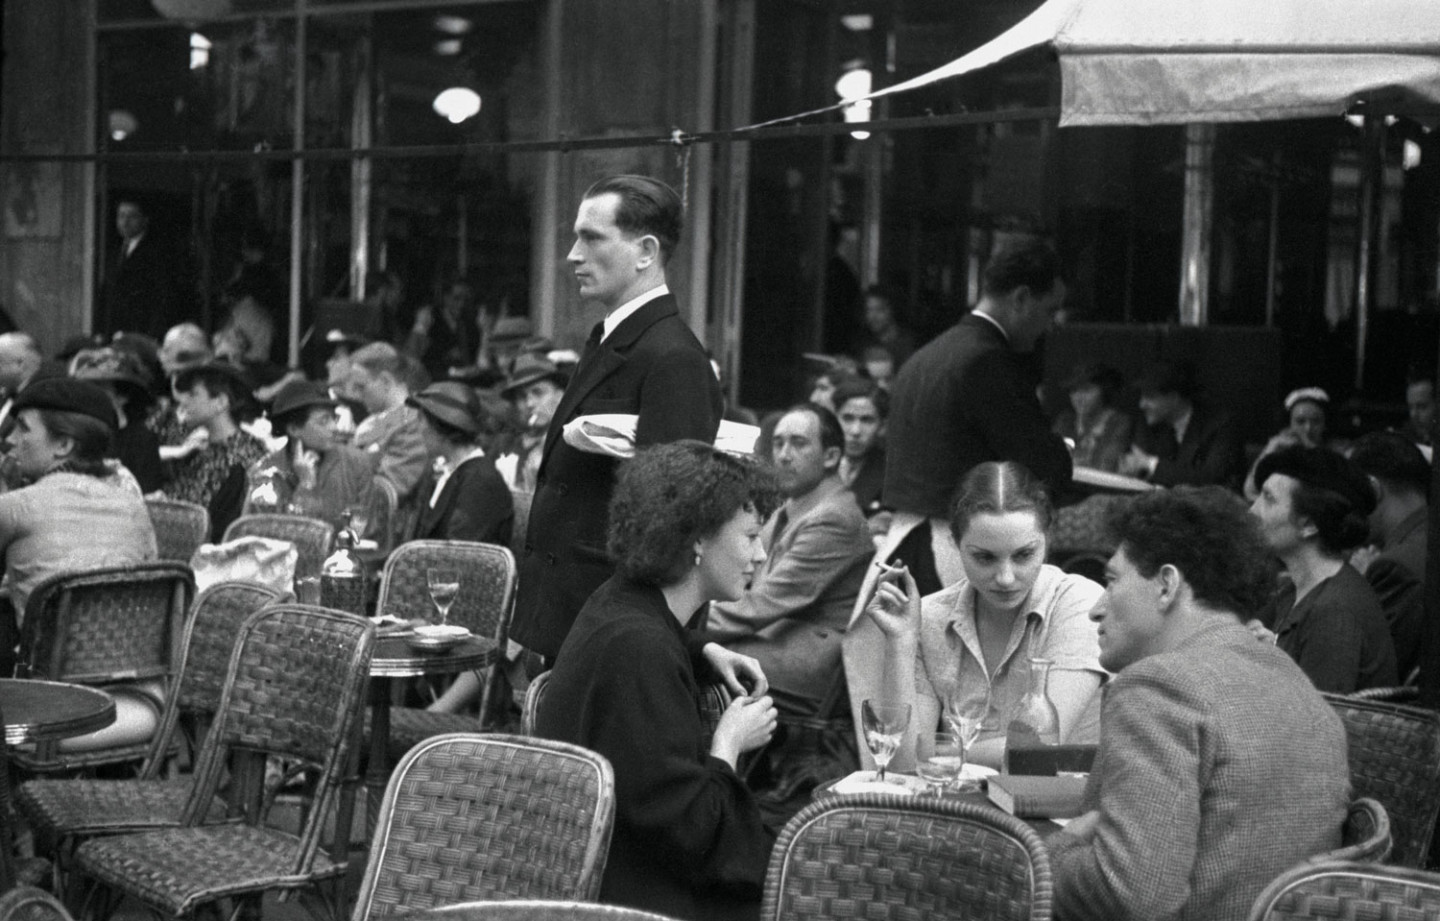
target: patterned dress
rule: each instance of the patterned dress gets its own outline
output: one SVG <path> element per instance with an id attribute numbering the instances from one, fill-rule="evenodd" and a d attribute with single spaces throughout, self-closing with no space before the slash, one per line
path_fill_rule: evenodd
<path id="1" fill-rule="evenodd" d="M 246 494 L 246 470 L 266 455 L 266 448 L 260 440 L 245 432 L 237 430 L 235 434 L 223 441 L 210 443 L 207 447 L 171 464 L 171 479 L 165 491 L 169 497 L 205 505 L 211 514 L 211 542 L 219 542 L 229 524 L 241 514 Z"/>

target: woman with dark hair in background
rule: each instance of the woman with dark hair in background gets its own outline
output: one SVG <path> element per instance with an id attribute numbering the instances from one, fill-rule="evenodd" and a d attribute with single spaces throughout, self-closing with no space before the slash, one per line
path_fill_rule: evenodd
<path id="1" fill-rule="evenodd" d="M 1071 408 L 1062 411 L 1055 420 L 1053 431 L 1072 445 L 1072 457 L 1074 465 L 1114 472 L 1118 471 L 1121 459 L 1129 449 L 1133 432 L 1133 419 L 1114 405 L 1124 382 L 1119 372 L 1107 365 L 1096 363 L 1079 366 L 1065 383 Z"/>
<path id="2" fill-rule="evenodd" d="M 463 540 L 505 545 L 510 541 L 514 513 L 511 493 L 486 451 L 486 441 L 499 431 L 499 419 L 483 405 L 474 388 L 459 382 L 434 383 L 405 400 L 420 411 L 422 437 L 426 450 L 436 461 L 422 477 L 416 491 L 417 517 L 410 539 Z"/>
<path id="3" fill-rule="evenodd" d="M 734 769 L 739 755 L 768 743 L 778 718 L 758 663 L 721 647 L 685 627 L 709 601 L 737 601 L 765 555 L 758 538 L 761 524 L 779 498 L 770 474 L 751 461 L 734 458 L 700 442 L 684 441 L 647 449 L 622 466 L 610 509 L 609 552 L 618 572 L 588 599 L 560 651 L 536 720 L 539 735 L 592 748 L 612 761 L 616 787 L 616 821 L 599 900 L 687 919 L 756 917 L 772 841 L 751 793 Z M 707 741 L 696 704 L 700 684 L 722 678 L 737 696 Z"/>
<path id="4" fill-rule="evenodd" d="M 1324 448 L 1292 446 L 1265 456 L 1257 465 L 1255 478 L 1261 488 L 1251 510 L 1270 549 L 1278 557 L 1289 579 L 1258 620 L 1273 633 L 1276 644 L 1296 661 L 1321 691 L 1343 693 L 1397 684 L 1396 656 L 1388 625 L 1374 592 L 1361 574 L 1346 562 L 1347 553 L 1367 541 L 1369 516 L 1377 501 L 1368 477 L 1351 461 Z"/>
<path id="5" fill-rule="evenodd" d="M 181 445 L 164 449 L 171 463 L 170 478 L 165 490 L 168 496 L 206 506 L 211 516 L 210 542 L 220 542 L 228 525 L 241 515 L 247 494 L 247 470 L 267 454 L 263 442 L 239 428 L 241 423 L 257 417 L 259 408 L 251 393 L 250 384 L 239 369 L 226 362 L 214 361 L 176 373 L 173 386 L 179 421 L 191 430 Z"/>

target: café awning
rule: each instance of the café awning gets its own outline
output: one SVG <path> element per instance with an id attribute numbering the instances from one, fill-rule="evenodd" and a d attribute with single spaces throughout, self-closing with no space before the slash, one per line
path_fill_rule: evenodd
<path id="1" fill-rule="evenodd" d="M 875 96 L 900 92 L 983 68 L 1028 49 L 1048 44 L 1057 52 L 1062 74 L 1062 126 L 1252 121 L 1340 115 L 1358 103 L 1400 113 L 1440 114 L 1440 13 L 1434 0 L 1048 0 L 1025 19 L 987 44 L 931 72 L 881 90 Z"/>

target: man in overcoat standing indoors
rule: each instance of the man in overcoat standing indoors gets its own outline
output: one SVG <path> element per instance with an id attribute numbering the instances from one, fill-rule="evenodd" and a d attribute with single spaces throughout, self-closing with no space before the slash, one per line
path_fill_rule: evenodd
<path id="1" fill-rule="evenodd" d="M 683 439 L 713 441 L 721 418 L 722 396 L 705 350 L 680 315 L 666 284 L 666 264 L 674 253 L 682 228 L 682 203 L 673 189 L 658 180 L 627 174 L 603 179 L 585 191 L 574 226 L 575 242 L 567 257 L 578 281 L 580 297 L 603 305 L 606 317 L 595 325 L 567 390 L 547 429 L 525 544 L 519 562 L 519 586 L 510 635 L 518 643 L 552 661 L 588 596 L 614 572 L 606 553 L 608 509 L 619 459 L 574 448 L 561 437 L 565 425 L 577 417 L 595 414 L 637 414 L 636 448 Z"/>

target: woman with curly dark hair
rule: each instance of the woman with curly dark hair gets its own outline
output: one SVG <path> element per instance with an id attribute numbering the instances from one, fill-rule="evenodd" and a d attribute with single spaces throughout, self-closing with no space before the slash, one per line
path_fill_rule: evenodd
<path id="1" fill-rule="evenodd" d="M 739 599 L 765 554 L 758 538 L 761 523 L 778 500 L 769 472 L 699 442 L 682 442 L 646 449 L 622 467 L 610 508 L 609 552 L 618 572 L 588 599 L 561 649 L 536 718 L 539 735 L 585 746 L 606 756 L 613 765 L 616 785 L 616 821 L 601 890 L 601 900 L 687 919 L 756 917 L 772 839 L 735 764 L 740 754 L 766 745 L 776 725 L 776 713 L 758 662 L 725 649 L 685 627 L 710 601 Z M 719 678 L 737 695 L 708 741 L 696 705 L 699 685 Z"/>
<path id="2" fill-rule="evenodd" d="M 1251 508 L 1267 544 L 1285 568 L 1288 580 L 1259 620 L 1275 634 L 1276 644 L 1293 658 L 1321 691 L 1344 693 L 1397 684 L 1395 649 L 1379 601 L 1364 577 L 1347 563 L 1348 554 L 1368 538 L 1368 517 L 1377 501 L 1369 479 L 1353 462 L 1324 448 L 1291 446 L 1262 457 L 1254 472 L 1260 491 Z"/>

